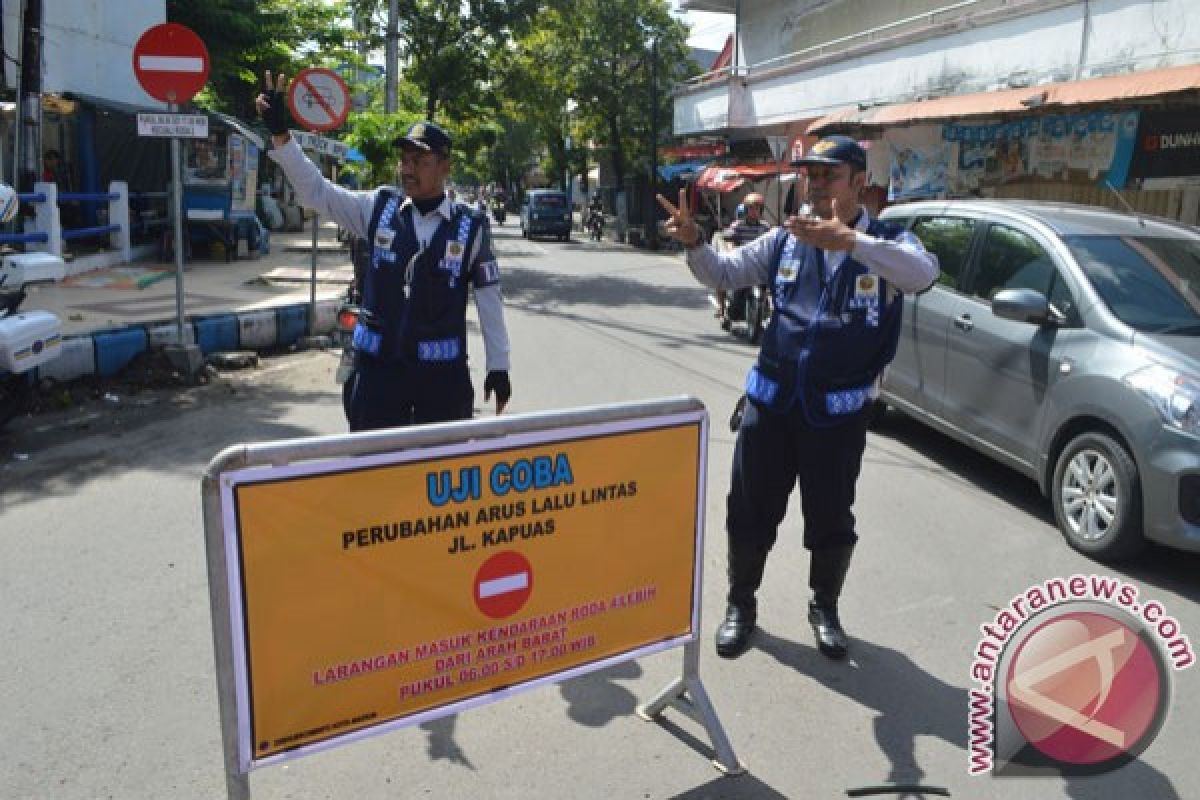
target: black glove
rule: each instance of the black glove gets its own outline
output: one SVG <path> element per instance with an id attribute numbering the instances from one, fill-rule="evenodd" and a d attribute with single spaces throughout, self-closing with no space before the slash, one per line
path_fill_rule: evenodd
<path id="1" fill-rule="evenodd" d="M 732 413 L 729 421 L 729 425 L 731 432 L 736 433 L 739 431 L 744 414 L 745 407 L 747 400 L 747 394 L 742 394 L 739 398 Z"/>
<path id="2" fill-rule="evenodd" d="M 492 392 L 496 392 L 498 411 L 504 408 L 511 396 L 511 387 L 508 372 L 500 370 L 488 371 L 484 385 L 484 402 L 488 401 Z"/>
<path id="3" fill-rule="evenodd" d="M 290 122 L 286 99 L 286 86 L 282 80 L 284 76 L 280 75 L 278 81 L 272 81 L 268 73 L 267 82 L 267 87 L 262 95 L 268 104 L 267 108 L 261 110 L 261 116 L 269 131 L 274 135 L 282 135 L 289 132 Z"/>

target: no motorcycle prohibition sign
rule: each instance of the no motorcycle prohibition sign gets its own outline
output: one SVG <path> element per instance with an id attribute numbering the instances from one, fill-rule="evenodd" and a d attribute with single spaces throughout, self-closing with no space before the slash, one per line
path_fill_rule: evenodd
<path id="1" fill-rule="evenodd" d="M 210 64 L 207 49 L 204 43 L 191 29 L 177 23 L 164 23 L 146 30 L 136 42 L 132 56 L 134 73 L 141 87 L 152 97 L 163 102 L 175 104 L 187 103 L 207 82 Z"/>
<path id="2" fill-rule="evenodd" d="M 340 127 L 349 113 L 350 99 L 349 90 L 342 78 L 332 70 L 321 68 L 308 68 L 299 72 L 289 87 L 287 94 L 288 105 L 294 119 L 302 126 L 311 131 L 324 132 Z"/>
<path id="3" fill-rule="evenodd" d="M 533 581 L 533 570 L 528 560 L 518 551 L 504 551 L 492 556 L 483 563 L 476 574 L 474 596 L 475 602 L 480 611 L 492 619 L 502 619 L 517 613 L 531 596 Z"/>

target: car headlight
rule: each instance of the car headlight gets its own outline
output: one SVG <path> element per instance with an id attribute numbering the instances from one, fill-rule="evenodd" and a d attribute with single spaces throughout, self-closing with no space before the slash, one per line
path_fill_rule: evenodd
<path id="1" fill-rule="evenodd" d="M 1144 396 L 1162 416 L 1164 423 L 1181 431 L 1200 436 L 1200 377 L 1155 364 L 1137 370 L 1125 377 L 1124 382 Z"/>

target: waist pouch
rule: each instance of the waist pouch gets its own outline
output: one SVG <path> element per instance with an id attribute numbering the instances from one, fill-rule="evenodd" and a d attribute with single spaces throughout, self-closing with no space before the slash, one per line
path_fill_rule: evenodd
<path id="1" fill-rule="evenodd" d="M 751 369 L 746 380 L 745 390 L 750 399 L 763 408 L 778 413 L 784 413 L 792 406 L 795 398 L 797 367 L 793 360 L 776 358 L 761 351 L 757 362 Z"/>

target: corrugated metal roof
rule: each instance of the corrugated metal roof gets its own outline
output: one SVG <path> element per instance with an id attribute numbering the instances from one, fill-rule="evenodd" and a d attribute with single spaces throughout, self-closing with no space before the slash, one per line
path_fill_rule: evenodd
<path id="1" fill-rule="evenodd" d="M 1190 91 L 1200 91 L 1200 64 L 1196 64 L 1031 87 L 941 97 L 920 101 L 877 106 L 864 109 L 854 106 L 838 110 L 815 121 L 807 128 L 810 134 L 849 132 L 922 122 L 973 117 L 1042 112 L 1046 110 L 1136 100 Z"/>

